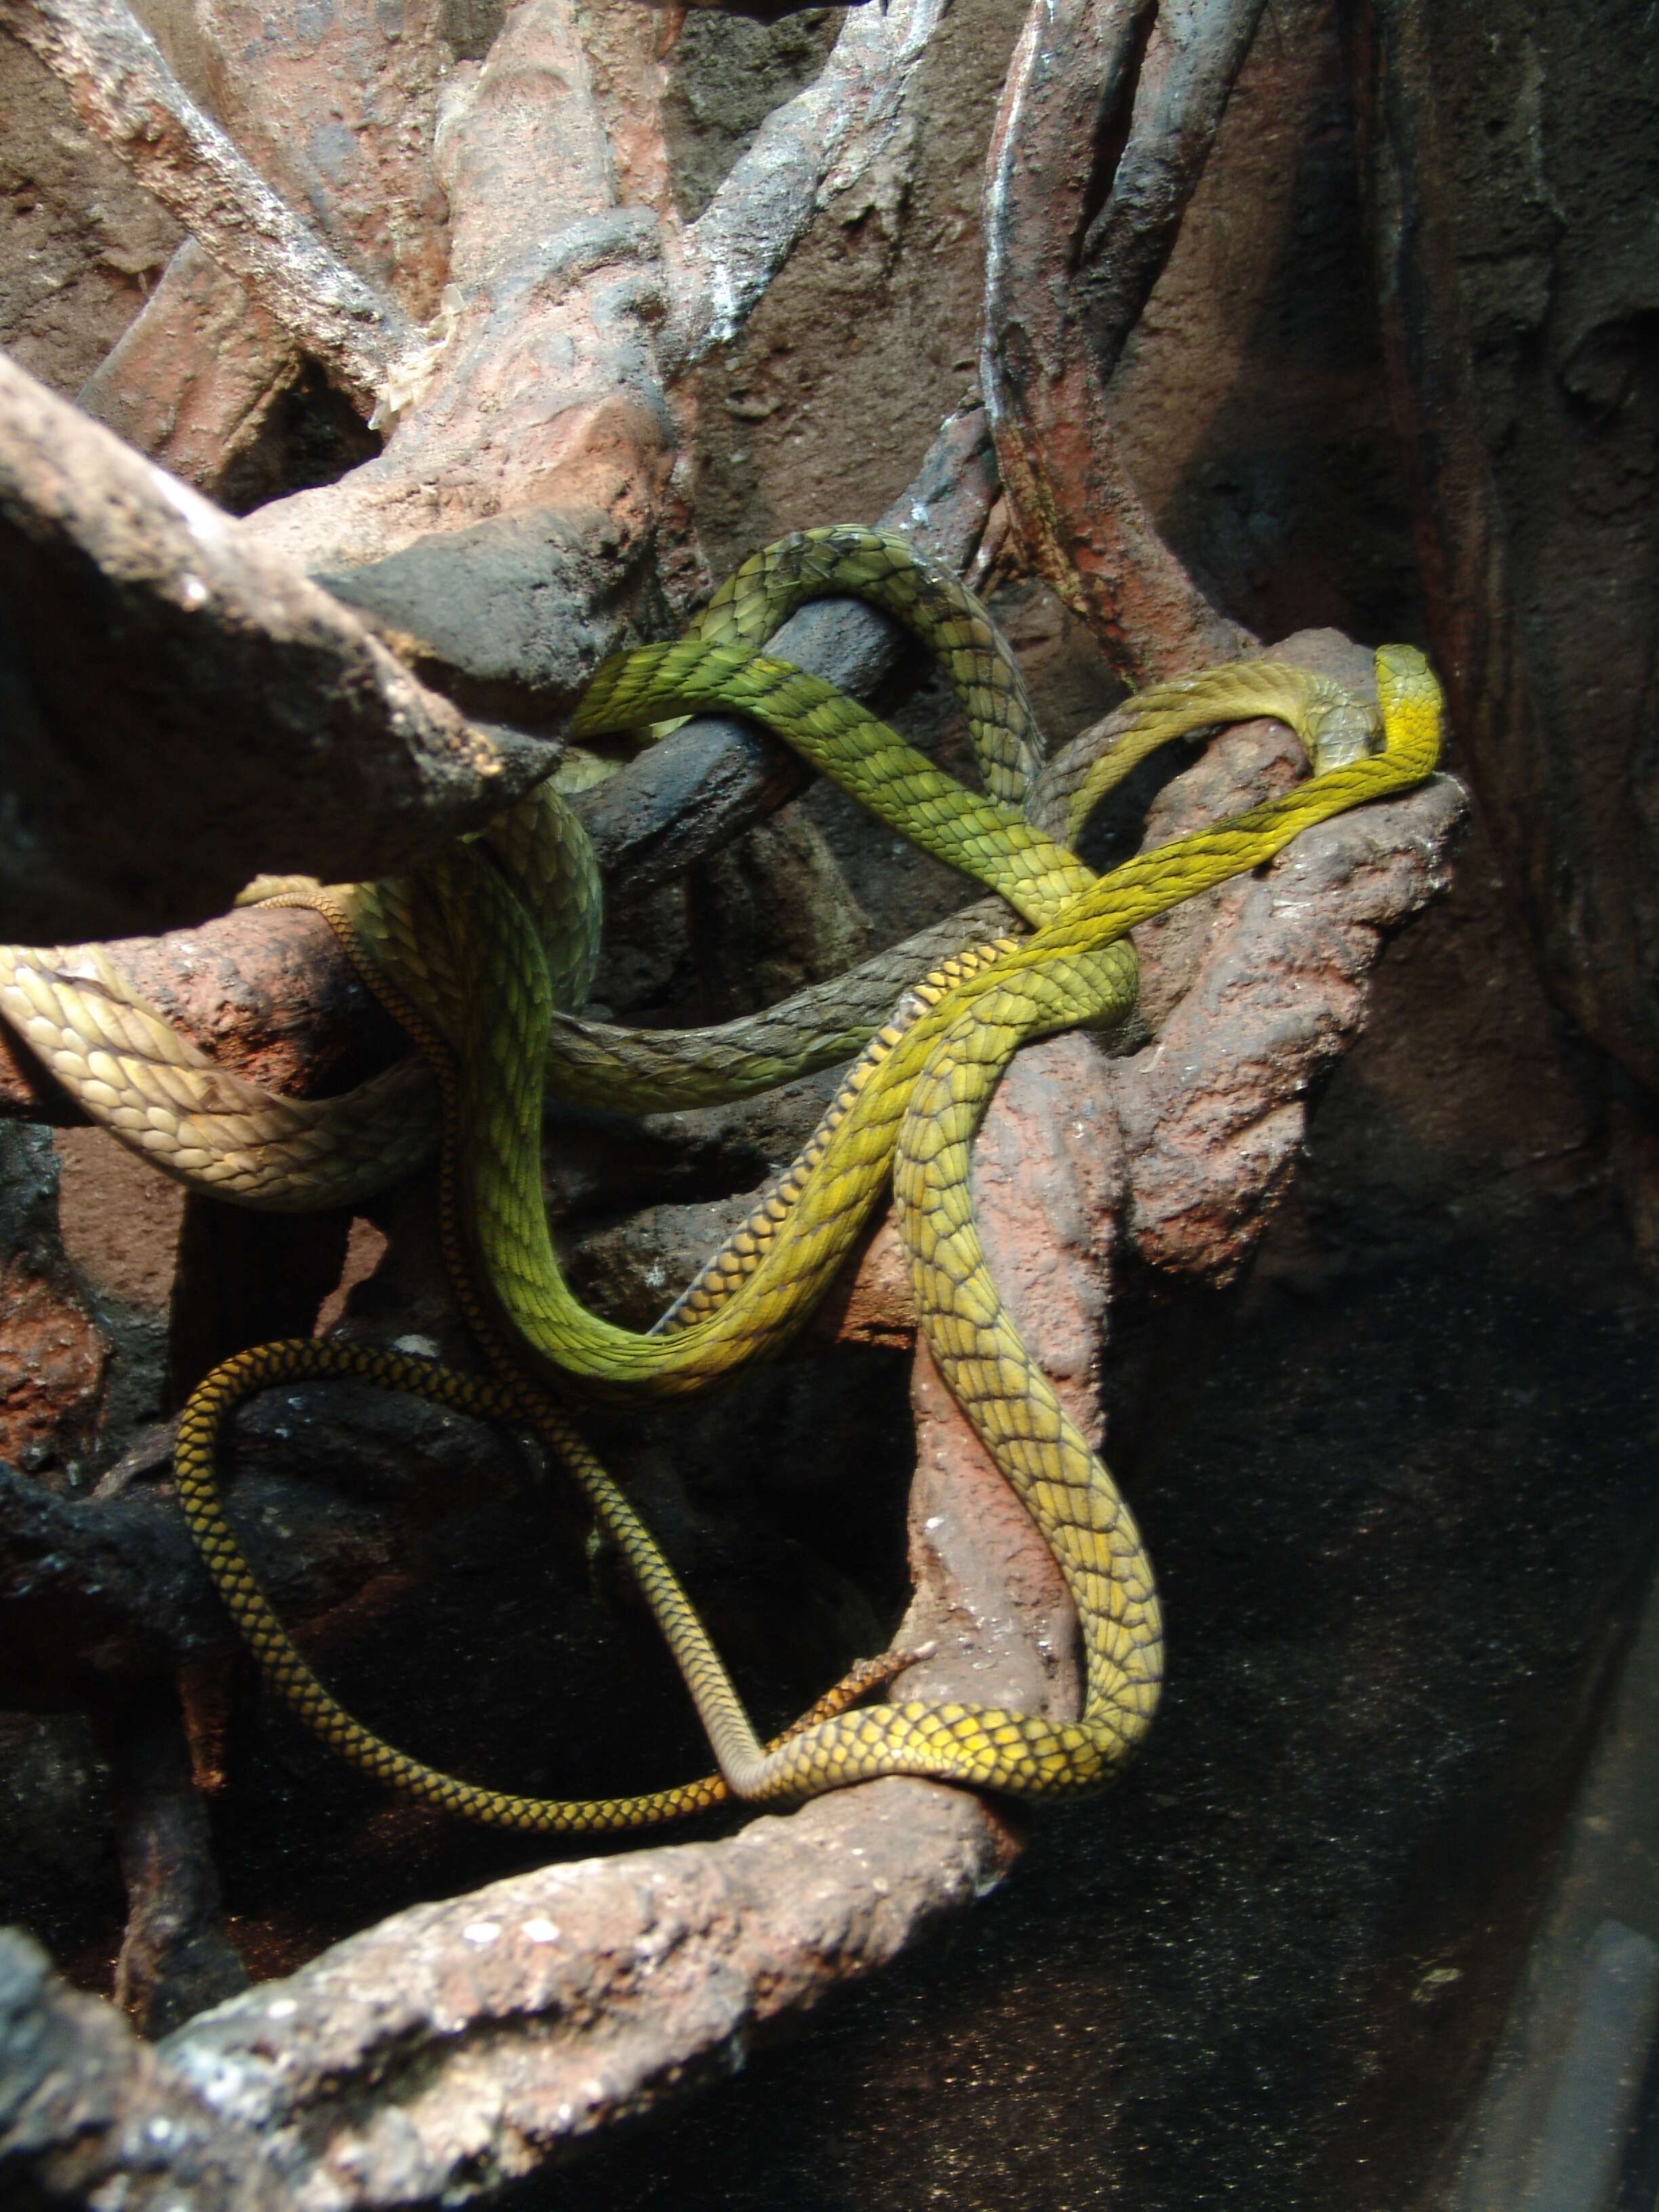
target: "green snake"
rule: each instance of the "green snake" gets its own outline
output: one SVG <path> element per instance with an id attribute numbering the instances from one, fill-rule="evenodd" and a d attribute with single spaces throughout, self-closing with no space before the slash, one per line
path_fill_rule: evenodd
<path id="1" fill-rule="evenodd" d="M 578 1020 L 598 947 L 598 871 L 569 807 L 547 788 L 416 877 L 371 885 L 270 889 L 325 912 L 366 978 L 421 1047 L 423 1074 L 398 1071 L 346 1101 L 281 1102 L 217 1071 L 130 994 L 98 948 L 0 955 L 0 1008 L 94 1115 L 182 1177 L 255 1205 L 333 1205 L 402 1171 L 441 1134 L 441 1218 L 450 1273 L 495 1379 L 366 1346 L 301 1340 L 239 1354 L 201 1384 L 181 1419 L 175 1460 L 180 1498 L 204 1556 L 269 1681 L 346 1758 L 434 1804 L 494 1824 L 562 1832 L 642 1826 L 699 1809 L 724 1795 L 779 1804 L 876 1775 L 915 1774 L 1039 1798 L 1109 1780 L 1148 1727 L 1161 1684 L 1162 1629 L 1152 1573 L 1129 1509 L 1012 1327 L 984 1262 L 969 1198 L 969 1147 L 1000 1073 L 1022 1042 L 1063 1029 L 1123 1020 L 1135 1000 L 1134 926 L 1273 855 L 1313 823 L 1419 782 L 1438 757 L 1441 695 L 1423 656 L 1402 646 L 1377 653 L 1377 715 L 1329 681 L 1285 664 L 1241 662 L 1142 694 L 1119 716 L 1109 750 L 1066 757 L 1039 781 L 1036 729 L 1012 655 L 977 602 L 893 537 L 846 528 L 799 534 L 743 564 L 686 639 L 616 657 L 599 669 L 574 718 L 578 738 L 635 730 L 716 707 L 773 730 L 900 834 L 998 894 L 1030 933 L 957 927 L 819 994 L 724 1031 L 635 1037 Z M 636 1514 L 585 1444 L 566 1407 L 570 1392 L 627 1397 L 699 1391 L 786 1345 L 839 1267 L 890 1179 L 921 1323 L 948 1385 L 1045 1537 L 1076 1601 L 1086 1666 L 1084 1710 L 1076 1723 L 958 1703 L 856 1703 L 904 1668 L 909 1654 L 866 1662 L 773 1746 L 762 1745 L 693 1607 Z M 274 1382 L 352 1375 L 489 1418 L 530 1423 L 548 1439 L 632 1571 L 673 1651 L 715 1752 L 720 1776 L 623 1800 L 519 1798 L 442 1775 L 381 1741 L 333 1701 L 293 1647 L 244 1560 L 220 1505 L 214 1463 L 218 1433 L 234 1405 Z M 639 1335 L 584 1310 L 558 1270 L 541 1198 L 540 1135 L 546 1093 L 639 1108 L 740 1095 L 864 1047 L 814 1138 L 653 1331 Z M 1286 795 L 1096 876 L 1067 848 L 1096 800 L 1152 747 L 1220 722 L 1267 714 L 1291 725 L 1316 772 Z M 939 651 L 964 702 L 987 788 L 969 792 L 853 700 L 759 648 L 791 610 L 810 596 L 851 591 L 888 606 Z"/>

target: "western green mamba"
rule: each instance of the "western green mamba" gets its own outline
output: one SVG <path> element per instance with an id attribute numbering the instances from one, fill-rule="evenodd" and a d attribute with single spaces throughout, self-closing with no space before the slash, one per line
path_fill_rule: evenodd
<path id="1" fill-rule="evenodd" d="M 969 1148 L 1000 1074 L 1023 1042 L 1076 1025 L 1112 1026 L 1134 1008 L 1136 925 L 1273 856 L 1313 823 L 1420 782 L 1438 757 L 1442 696 L 1423 656 L 1399 645 L 1376 653 L 1377 709 L 1305 670 L 1242 661 L 1143 693 L 1115 718 L 1115 743 L 1039 775 L 1042 745 L 1012 656 L 977 602 L 893 536 L 845 528 L 796 534 L 742 565 L 684 640 L 618 656 L 599 669 L 574 717 L 577 738 L 607 736 L 718 707 L 769 728 L 898 834 L 976 881 L 1002 902 L 765 1014 L 717 1031 L 634 1034 L 580 1021 L 600 927 L 598 869 L 571 809 L 547 787 L 416 877 L 359 886 L 270 882 L 260 894 L 323 911 L 371 987 L 412 1036 L 421 1060 L 343 1101 L 282 1101 L 216 1071 L 130 993 L 99 948 L 0 952 L 0 1008 L 91 1114 L 182 1178 L 255 1206 L 339 1205 L 402 1173 L 438 1140 L 445 1258 L 492 1378 L 364 1346 L 301 1340 L 246 1352 L 209 1376 L 185 1410 L 175 1455 L 180 1498 L 204 1557 L 270 1683 L 345 1758 L 433 1804 L 491 1824 L 562 1833 L 642 1826 L 702 1809 L 725 1795 L 776 1805 L 881 1774 L 920 1775 L 1033 1797 L 1066 1796 L 1109 1781 L 1150 1725 L 1162 1678 L 1162 1630 L 1152 1571 L 1127 1504 L 1022 1342 L 988 1272 L 969 1200 Z M 1047 1540 L 1077 1603 L 1085 1662 L 1085 1707 L 1075 1723 L 963 1704 L 860 1703 L 903 1671 L 914 1655 L 891 1652 L 857 1668 L 777 1743 L 762 1744 L 695 1609 L 643 1523 L 580 1437 L 569 1401 L 699 1392 L 787 1345 L 890 1182 L 921 1324 L 948 1385 Z M 544 1436 L 630 1569 L 673 1652 L 714 1748 L 719 1775 L 622 1800 L 520 1798 L 439 1773 L 374 1737 L 319 1684 L 273 1613 L 225 1519 L 214 1468 L 217 1437 L 234 1407 L 273 1382 L 349 1375 Z M 584 1309 L 559 1272 L 541 1190 L 542 1108 L 549 1093 L 636 1110 L 741 1096 L 859 1053 L 810 1144 L 649 1333 L 624 1330 Z M 1069 849 L 1091 806 L 1155 744 L 1264 714 L 1297 732 L 1314 773 L 1286 794 L 1096 876 Z M 986 788 L 969 792 L 854 701 L 761 648 L 805 599 L 851 592 L 890 609 L 938 652 L 963 703 Z"/>

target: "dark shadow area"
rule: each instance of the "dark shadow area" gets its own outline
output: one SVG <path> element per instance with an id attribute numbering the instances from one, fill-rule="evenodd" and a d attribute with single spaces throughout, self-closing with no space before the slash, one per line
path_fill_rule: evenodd
<path id="1" fill-rule="evenodd" d="M 383 441 L 316 362 L 306 361 L 295 379 L 273 401 L 252 441 L 231 460 L 216 494 L 217 503 L 234 514 L 244 515 L 278 497 L 335 483 L 381 451 Z"/>
<path id="2" fill-rule="evenodd" d="M 581 2201 L 594 2212 L 804 2205 L 822 2212 L 1132 2203 L 1152 2212 L 1233 2204 L 1390 2206 L 1407 2203 L 1481 2077 L 1553 1861 L 1553 1842 L 1648 1555 L 1658 1508 L 1650 1478 L 1659 1417 L 1659 1312 L 1595 1207 L 1536 1206 L 1503 1235 L 1439 1243 L 1384 1270 L 1359 1268 L 1310 1294 L 1275 1282 L 1187 1342 L 1202 1353 L 1150 1447 L 1124 1470 L 1158 1562 L 1172 1637 L 1170 1689 L 1149 1753 L 1115 1796 L 1046 1816 L 1006 1893 L 881 1984 L 855 1996 L 794 2051 L 756 2057 L 743 2079 L 660 2127 L 608 2147 L 582 2169 Z"/>
<path id="3" fill-rule="evenodd" d="M 1236 366 L 1231 387 L 1206 417 L 1184 469 L 1156 515 L 1160 530 L 1223 608 L 1270 641 L 1304 628 L 1334 627 L 1360 641 L 1424 641 L 1408 497 L 1392 416 L 1359 193 L 1354 117 L 1341 44 L 1328 17 L 1314 21 L 1304 9 L 1279 35 L 1305 42 L 1315 62 L 1307 130 L 1298 146 L 1273 265 L 1248 332 L 1228 332 Z M 1126 364 L 1146 341 L 1138 331 L 1125 350 Z M 1261 38 L 1272 42 L 1276 29 L 1271 12 Z"/>
<path id="4" fill-rule="evenodd" d="M 556 1474 L 532 1480 L 513 1494 L 481 1499 L 461 1495 L 421 1530 L 403 1559 L 306 1631 L 307 1656 L 344 1705 L 392 1741 L 443 1769 L 523 1794 L 597 1798 L 663 1787 L 708 1771 L 709 1750 L 678 1673 L 630 1579 L 612 1553 L 594 1543 Z M 907 1598 L 902 1523 L 911 1460 L 907 1360 L 892 1353 L 861 1357 L 839 1352 L 755 1373 L 705 1405 L 654 1417 L 585 1415 L 585 1433 L 626 1485 L 690 1590 L 763 1730 L 781 1728 L 830 1685 L 853 1660 L 885 1647 Z M 548 1838 L 471 1826 L 396 1796 L 343 1764 L 239 1666 L 226 1747 L 227 1785 L 213 1802 L 214 1837 L 232 1936 L 256 1980 L 290 1971 L 325 1946 L 401 1907 L 548 1861 L 640 1848 L 640 1834 Z M 99 1944 L 118 1941 L 119 1897 L 109 1887 L 110 1929 L 64 1961 L 96 1985 Z M 659 1832 L 662 1842 L 716 1835 L 739 1816 L 718 1814 Z"/>

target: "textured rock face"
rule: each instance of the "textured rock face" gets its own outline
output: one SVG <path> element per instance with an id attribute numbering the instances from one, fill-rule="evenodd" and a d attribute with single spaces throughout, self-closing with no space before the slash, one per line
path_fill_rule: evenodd
<path id="1" fill-rule="evenodd" d="M 0 238 L 0 343 L 24 368 L 71 397 L 115 344 L 167 265 L 179 240 L 179 228 L 135 182 L 115 155 L 82 132 L 68 94 L 27 50 L 8 39 L 0 49 L 0 106 L 9 120 L 0 154 L 0 187 L 6 211 Z"/>
<path id="2" fill-rule="evenodd" d="M 0 1133 L 0 1459 L 33 1474 L 54 1474 L 59 1485 L 74 1480 L 96 1435 L 111 1346 L 64 1252 L 58 1219 L 59 1165 L 47 1131 L 15 1124 Z"/>
<path id="3" fill-rule="evenodd" d="M 1384 313 L 1424 558 L 1427 623 L 1508 878 L 1526 913 L 1555 997 L 1577 1024 L 1651 1091 L 1659 1077 L 1659 1000 L 1655 994 L 1653 626 L 1659 583 L 1653 492 L 1659 409 L 1652 336 L 1659 282 L 1652 147 L 1659 106 L 1659 58 L 1636 10 L 1550 4 L 1425 11 L 1382 5 L 1366 13 L 1356 49 L 1368 115 L 1368 186 L 1379 218 Z"/>

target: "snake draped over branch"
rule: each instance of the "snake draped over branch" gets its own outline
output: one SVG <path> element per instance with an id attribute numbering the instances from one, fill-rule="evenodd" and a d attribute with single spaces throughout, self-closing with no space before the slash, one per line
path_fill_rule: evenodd
<path id="1" fill-rule="evenodd" d="M 786 741 L 893 830 L 996 894 L 1022 927 L 948 924 L 763 1014 L 708 1031 L 633 1033 L 580 1020 L 598 951 L 601 896 L 595 859 L 572 810 L 548 785 L 417 875 L 345 887 L 263 879 L 251 895 L 322 911 L 372 988 L 413 1037 L 420 1058 L 339 1099 L 295 1102 L 222 1073 L 131 994 L 100 947 L 0 950 L 0 1010 L 90 1115 L 186 1182 L 255 1206 L 337 1206 L 399 1177 L 439 1142 L 446 1263 L 493 1376 L 357 1344 L 300 1339 L 241 1352 L 205 1378 L 181 1417 L 175 1460 L 179 1496 L 203 1557 L 270 1684 L 344 1758 L 432 1805 L 498 1826 L 565 1833 L 641 1826 L 702 1809 L 725 1795 L 776 1805 L 878 1775 L 911 1774 L 1042 1798 L 1107 1783 L 1148 1729 L 1162 1680 L 1162 1627 L 1152 1571 L 1127 1503 L 1027 1351 L 988 1274 L 969 1200 L 969 1146 L 1000 1072 L 1024 1042 L 1066 1028 L 1116 1024 L 1134 1009 L 1134 926 L 1275 854 L 1304 828 L 1420 782 L 1438 757 L 1442 695 L 1423 656 L 1403 645 L 1377 652 L 1376 711 L 1328 679 L 1273 661 L 1234 662 L 1140 694 L 1117 717 L 1110 748 L 1042 775 L 1041 739 L 1012 654 L 977 601 L 896 537 L 848 527 L 798 533 L 744 562 L 683 640 L 617 656 L 599 668 L 574 719 L 577 738 L 632 731 L 714 708 L 750 717 Z M 644 1524 L 581 1438 L 571 1401 L 695 1393 L 786 1346 L 828 1285 L 890 1180 L 921 1325 L 947 1384 L 1046 1539 L 1075 1601 L 1085 1658 L 1085 1700 L 1077 1722 L 958 1703 L 859 1703 L 912 1662 L 902 1651 L 862 1663 L 775 1744 L 762 1744 L 693 1606 Z M 346 1375 L 538 1431 L 548 1442 L 635 1576 L 681 1670 L 714 1748 L 719 1775 L 629 1798 L 569 1802 L 516 1796 L 441 1774 L 380 1740 L 336 1703 L 298 1654 L 242 1556 L 219 1501 L 215 1445 L 232 1408 L 272 1383 Z M 622 1329 L 584 1309 L 560 1273 L 546 1223 L 539 1158 L 544 1096 L 641 1111 L 739 1097 L 859 1054 L 809 1144 L 649 1333 Z M 1313 773 L 1288 793 L 1096 875 L 1069 849 L 1093 805 L 1153 747 L 1222 723 L 1268 714 L 1297 732 Z M 763 651 L 766 638 L 806 599 L 859 594 L 897 615 L 939 656 L 962 701 L 986 787 L 970 792 L 848 696 Z"/>

